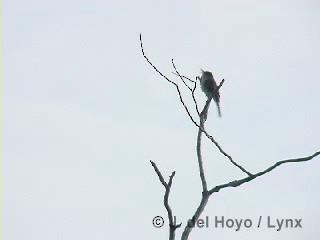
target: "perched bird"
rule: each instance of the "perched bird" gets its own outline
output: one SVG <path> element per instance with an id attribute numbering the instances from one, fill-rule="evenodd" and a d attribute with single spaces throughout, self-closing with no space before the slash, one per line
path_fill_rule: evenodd
<path id="1" fill-rule="evenodd" d="M 205 71 L 201 69 L 202 75 L 200 79 L 200 85 L 203 92 L 204 92 L 208 99 L 208 101 L 214 100 L 216 104 L 218 109 L 218 113 L 221 118 L 220 104 L 219 106 L 220 99 L 220 95 L 218 90 L 218 86 L 214 79 L 214 78 L 211 72 L 207 71 Z"/>

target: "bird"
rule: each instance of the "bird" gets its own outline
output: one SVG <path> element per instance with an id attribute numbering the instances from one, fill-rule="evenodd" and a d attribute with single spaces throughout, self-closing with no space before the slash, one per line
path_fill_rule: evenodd
<path id="1" fill-rule="evenodd" d="M 201 69 L 201 72 L 202 74 L 200 78 L 200 83 L 201 89 L 205 94 L 208 100 L 206 101 L 210 101 L 213 99 L 217 105 L 219 117 L 221 117 L 220 102 L 220 95 L 218 90 L 218 86 L 213 76 L 212 72 L 208 71 L 205 71 Z"/>

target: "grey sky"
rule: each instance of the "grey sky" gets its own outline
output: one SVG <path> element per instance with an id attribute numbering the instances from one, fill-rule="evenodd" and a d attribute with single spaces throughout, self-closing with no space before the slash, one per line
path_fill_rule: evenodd
<path id="1" fill-rule="evenodd" d="M 26 239 L 38 240 L 47 239 L 167 239 L 167 227 L 157 229 L 152 226 L 152 218 L 157 215 L 166 216 L 162 201 L 164 191 L 148 160 L 153 159 L 166 177 L 176 170 L 170 202 L 179 221 L 185 222 L 191 216 L 200 199 L 201 187 L 196 164 L 196 128 L 189 120 L 180 103 L 174 88 L 160 77 L 143 59 L 139 47 L 139 33 L 142 33 L 146 53 L 158 68 L 170 78 L 180 81 L 172 75 L 171 57 L 180 71 L 191 79 L 200 74 L 200 68 L 211 71 L 219 82 L 223 77 L 226 81 L 221 90 L 222 119 L 218 119 L 215 105 L 210 110 L 206 128 L 237 162 L 253 172 L 264 169 L 279 160 L 310 155 L 320 149 L 320 109 L 319 105 L 320 73 L 320 5 L 318 1 L 223 1 L 98 1 L 61 1 L 22 1 L 10 0 L 2 3 L 3 29 L 3 240 Z M 277 218 L 302 218 L 303 229 L 286 229 L 279 232 L 265 227 L 239 230 L 222 228 L 194 229 L 190 239 L 283 239 L 313 239 L 319 235 L 320 201 L 320 167 L 319 158 L 307 163 L 286 165 L 261 178 L 235 189 L 225 189 L 211 198 L 202 217 L 209 216 L 212 225 L 215 216 L 237 219 L 250 218 L 255 224 L 259 216 Z M 209 141 L 204 139 L 205 168 L 209 187 L 245 176 L 224 158 Z M 198 91 L 199 105 L 204 103 L 204 95 Z"/>

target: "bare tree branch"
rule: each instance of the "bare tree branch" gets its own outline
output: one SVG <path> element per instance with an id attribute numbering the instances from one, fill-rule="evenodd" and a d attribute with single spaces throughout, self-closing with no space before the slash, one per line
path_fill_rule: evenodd
<path id="1" fill-rule="evenodd" d="M 207 184 L 204 172 L 202 157 L 201 150 L 201 144 L 202 130 L 207 117 L 207 114 L 211 99 L 208 99 L 200 115 L 199 114 L 200 120 L 200 125 L 198 130 L 197 143 L 197 155 L 199 171 L 201 181 L 202 185 L 202 195 L 200 203 L 192 217 L 186 225 L 182 234 L 181 240 L 187 240 L 196 222 L 199 218 L 204 210 L 210 196 L 207 189 Z M 224 82 L 222 82 L 219 87 L 221 87 L 223 83 Z"/>
<path id="2" fill-rule="evenodd" d="M 215 139 L 205 131 L 203 124 L 202 126 L 199 126 L 199 127 L 209 140 L 210 138 L 211 142 L 213 142 L 221 153 L 228 158 L 231 163 L 249 176 L 253 175 L 243 167 L 235 162 L 230 155 L 226 153 Z M 206 121 L 207 116 L 209 107 L 211 100 L 212 99 L 208 99 L 203 109 L 200 114 L 200 119 L 201 119 L 205 121 Z M 219 91 L 219 90 L 222 86 L 225 80 L 223 78 L 222 80 L 218 86 L 218 87 L 214 93 L 214 94 Z M 201 124 L 201 120 L 200 120 L 200 124 Z M 201 117 L 202 115 L 202 119 Z"/>
<path id="3" fill-rule="evenodd" d="M 187 85 L 183 78 L 180 74 L 176 68 L 175 63 L 174 65 L 174 61 L 172 58 L 172 64 L 175 70 L 177 76 L 178 75 L 186 87 L 192 92 L 192 88 Z"/>
<path id="4" fill-rule="evenodd" d="M 199 171 L 201 181 L 202 185 L 202 195 L 200 203 L 193 216 L 189 221 L 185 227 L 181 238 L 183 240 L 187 240 L 192 229 L 195 225 L 196 221 L 198 220 L 204 209 L 207 203 L 210 196 L 207 189 L 207 184 L 204 172 L 202 157 L 201 148 L 201 142 L 202 132 L 201 128 L 203 128 L 205 120 L 204 119 L 204 115 L 200 115 L 200 126 L 198 130 L 197 141 L 197 155 Z M 204 110 L 206 107 L 205 105 Z"/>
<path id="5" fill-rule="evenodd" d="M 214 193 L 215 192 L 219 192 L 221 189 L 231 187 L 236 187 L 241 185 L 267 173 L 270 172 L 279 166 L 286 163 L 301 162 L 309 161 L 316 157 L 316 156 L 320 155 L 320 151 L 317 152 L 313 154 L 313 155 L 301 158 L 291 159 L 279 161 L 277 162 L 273 165 L 262 171 L 242 179 L 233 181 L 228 183 L 219 185 L 212 188 L 209 192 L 210 195 Z"/>
<path id="6" fill-rule="evenodd" d="M 158 168 L 154 162 L 150 160 L 150 162 L 152 165 L 154 169 L 157 174 L 160 181 L 165 188 L 169 187 L 168 186 L 168 185 L 164 179 L 161 173 Z M 172 175 L 174 175 L 173 173 Z"/>
<path id="7" fill-rule="evenodd" d="M 195 95 L 194 94 L 197 86 L 197 82 L 195 80 L 194 86 L 192 90 L 192 96 L 196 109 L 198 116 L 200 116 L 200 114 L 197 102 L 195 98 Z"/>
<path id="8" fill-rule="evenodd" d="M 192 79 L 187 78 L 187 79 L 193 82 L 194 82 L 194 87 L 192 88 L 187 85 L 183 79 L 184 78 L 186 78 L 186 77 L 180 75 L 180 73 L 178 72 L 176 67 L 174 63 L 174 61 L 172 58 L 172 64 L 176 72 L 174 74 L 180 77 L 180 78 L 186 87 L 190 90 L 194 103 L 198 116 L 199 116 L 200 113 L 199 112 L 198 105 L 194 95 L 194 90 L 195 92 L 197 82 L 195 81 L 190 80 Z"/>
<path id="9" fill-rule="evenodd" d="M 204 171 L 202 158 L 201 151 L 201 131 L 199 128 L 197 139 L 197 154 L 199 169 L 200 177 L 202 185 L 203 192 L 207 191 L 207 185 L 205 176 Z"/>
<path id="10" fill-rule="evenodd" d="M 175 86 L 177 91 L 178 92 L 180 101 L 183 105 L 188 115 L 193 123 L 197 126 L 199 126 L 195 120 L 193 118 L 188 108 L 184 102 L 184 101 L 181 94 L 179 87 L 176 83 L 172 81 L 159 71 L 151 62 L 145 54 L 144 51 L 142 41 L 142 37 L 140 33 L 140 44 L 143 56 L 146 60 L 155 70 L 157 72 L 164 78 L 169 82 Z"/>
<path id="11" fill-rule="evenodd" d="M 173 178 L 175 174 L 175 171 L 170 175 L 168 183 L 165 181 L 160 171 L 157 166 L 154 162 L 150 160 L 150 162 L 154 169 L 157 174 L 160 181 L 165 188 L 164 201 L 164 205 L 167 211 L 169 222 L 169 240 L 174 240 L 175 238 L 175 230 L 180 227 L 182 223 L 178 224 L 176 224 L 173 216 L 172 210 L 169 204 L 169 196 L 172 184 Z"/>
<path id="12" fill-rule="evenodd" d="M 190 79 L 190 78 L 187 77 L 183 75 L 179 75 L 175 72 L 172 72 L 174 75 L 184 78 L 188 80 L 193 83 L 195 83 L 195 81 Z"/>
<path id="13" fill-rule="evenodd" d="M 235 162 L 231 156 L 225 152 L 216 140 L 210 135 L 205 131 L 202 129 L 201 129 L 206 136 L 208 138 L 213 142 L 222 154 L 227 157 L 234 166 L 238 167 L 241 171 L 245 173 L 249 176 L 252 176 L 252 174 L 243 167 Z"/>
<path id="14" fill-rule="evenodd" d="M 195 213 L 191 219 L 191 221 L 189 221 L 185 227 L 181 237 L 181 240 L 187 240 L 192 230 L 195 225 L 195 224 L 201 215 L 204 210 L 205 207 L 208 201 L 210 196 L 208 193 L 209 192 L 204 192 L 203 191 L 201 200 L 198 207 Z"/>

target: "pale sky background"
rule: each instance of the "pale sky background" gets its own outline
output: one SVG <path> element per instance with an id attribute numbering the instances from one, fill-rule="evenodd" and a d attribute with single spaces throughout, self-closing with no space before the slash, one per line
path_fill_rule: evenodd
<path id="1" fill-rule="evenodd" d="M 200 68 L 212 71 L 218 82 L 224 77 L 226 81 L 221 90 L 222 119 L 218 119 L 215 105 L 210 110 L 206 128 L 235 160 L 252 172 L 260 171 L 280 160 L 311 155 L 320 149 L 320 98 L 320 5 L 319 1 L 176 1 L 130 1 L 36 0 L 22 1 L 12 0 L 2 2 L 3 25 L 3 240 L 28 239 L 32 240 L 143 239 L 167 239 L 168 232 L 167 221 L 162 229 L 153 228 L 152 219 L 155 215 L 167 216 L 162 201 L 164 190 L 149 162 L 155 161 L 165 177 L 176 171 L 170 201 L 173 210 L 179 221 L 185 222 L 191 217 L 200 200 L 201 188 L 196 159 L 196 127 L 190 122 L 179 101 L 175 89 L 157 74 L 142 57 L 139 46 L 139 33 L 143 34 L 144 46 L 147 54 L 163 73 L 180 83 L 172 74 L 171 58 L 175 59 L 176 64 L 181 73 L 192 78 L 200 74 Z M 226 189 L 212 196 L 202 216 L 209 216 L 211 226 L 206 229 L 194 229 L 189 239 L 268 239 L 281 240 L 316 239 L 320 234 L 319 222 L 320 216 L 320 157 L 309 162 L 285 165 L 269 174 L 234 189 Z M 210 142 L 204 139 L 204 161 L 208 183 L 210 187 L 246 176 L 223 157 Z M 279 232 L 266 227 L 266 216 L 273 218 L 302 218 L 303 229 L 285 229 Z M 214 216 L 236 219 L 252 219 L 254 228 L 238 230 L 213 227 Z M 263 216 L 263 227 L 256 228 L 258 216 Z M 199 104 L 204 104 L 204 95 L 198 91 Z"/>

